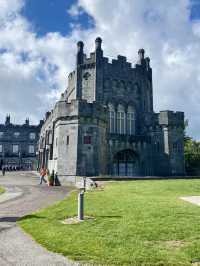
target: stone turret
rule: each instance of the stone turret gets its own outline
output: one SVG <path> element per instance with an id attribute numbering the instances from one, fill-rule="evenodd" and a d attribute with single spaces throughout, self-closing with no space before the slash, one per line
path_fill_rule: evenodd
<path id="1" fill-rule="evenodd" d="M 139 56 L 137 64 L 141 65 L 144 64 L 145 60 L 144 62 L 144 58 L 145 50 L 143 49 L 139 49 L 138 54 L 138 58 Z"/>
<path id="2" fill-rule="evenodd" d="M 83 64 L 84 52 L 83 53 L 84 43 L 81 41 L 80 40 L 77 44 L 77 62 L 76 60 L 77 65 Z"/>
<path id="3" fill-rule="evenodd" d="M 76 95 L 75 96 L 76 99 L 81 99 L 82 97 L 82 68 L 84 61 L 84 51 L 83 53 L 84 43 L 81 41 L 80 40 L 77 44 L 77 52 L 76 63 L 75 86 Z"/>
<path id="4" fill-rule="evenodd" d="M 95 41 L 95 49 L 97 50 L 101 50 L 102 39 L 99 37 L 97 37 Z"/>
<path id="5" fill-rule="evenodd" d="M 29 118 L 26 118 L 25 123 L 25 125 L 29 126 L 30 122 L 29 123 Z"/>
<path id="6" fill-rule="evenodd" d="M 102 43 L 102 39 L 99 37 L 97 37 L 95 41 L 95 47 L 96 59 L 97 63 L 99 59 L 103 57 L 103 51 L 101 47 Z"/>
<path id="7" fill-rule="evenodd" d="M 148 57 L 145 58 L 146 63 L 146 67 L 148 71 L 150 68 L 150 58 Z"/>

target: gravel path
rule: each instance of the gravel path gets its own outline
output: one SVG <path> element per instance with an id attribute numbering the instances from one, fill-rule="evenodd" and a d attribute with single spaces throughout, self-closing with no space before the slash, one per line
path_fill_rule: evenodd
<path id="1" fill-rule="evenodd" d="M 6 188 L 6 192 L 4 195 L 0 195 L 0 266 L 63 266 L 79 265 L 81 264 L 68 261 L 65 257 L 48 251 L 39 245 L 29 236 L 20 229 L 16 224 L 16 220 L 24 215 L 29 213 L 39 208 L 45 207 L 55 202 L 64 198 L 73 188 L 64 186 L 60 187 L 49 187 L 45 185 L 38 185 L 38 176 L 33 172 L 12 172 L 14 173 L 9 173 L 4 177 L 0 175 L 0 186 L 4 186 Z"/>

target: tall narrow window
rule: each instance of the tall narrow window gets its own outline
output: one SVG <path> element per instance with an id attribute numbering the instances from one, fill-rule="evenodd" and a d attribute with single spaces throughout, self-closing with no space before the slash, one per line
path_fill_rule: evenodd
<path id="1" fill-rule="evenodd" d="M 14 137 L 18 138 L 20 135 L 20 133 L 18 132 L 14 132 Z"/>
<path id="2" fill-rule="evenodd" d="M 36 134 L 33 132 L 32 131 L 29 135 L 29 137 L 32 141 L 33 140 L 36 138 Z"/>
<path id="3" fill-rule="evenodd" d="M 12 146 L 13 150 L 12 148 L 13 153 L 15 153 L 15 154 L 19 152 L 19 145 L 14 145 Z"/>
<path id="4" fill-rule="evenodd" d="M 34 154 L 35 153 L 35 149 L 34 145 L 29 145 L 29 154 Z"/>
<path id="5" fill-rule="evenodd" d="M 111 133 L 115 133 L 115 110 L 112 104 L 109 104 L 109 132 Z"/>
<path id="6" fill-rule="evenodd" d="M 124 108 L 121 104 L 118 106 L 117 115 L 117 133 L 120 134 L 124 134 L 126 133 L 125 126 L 126 128 L 125 117 L 125 113 Z"/>
<path id="7" fill-rule="evenodd" d="M 84 137 L 84 144 L 91 144 L 92 143 L 92 139 L 91 136 L 87 136 L 89 135 L 85 136 Z"/>
<path id="8" fill-rule="evenodd" d="M 127 134 L 130 135 L 134 135 L 135 133 L 135 115 L 134 108 L 131 106 L 129 106 L 127 112 Z"/>

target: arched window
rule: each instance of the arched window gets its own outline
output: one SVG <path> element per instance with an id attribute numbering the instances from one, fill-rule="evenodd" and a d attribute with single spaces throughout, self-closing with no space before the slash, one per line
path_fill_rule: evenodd
<path id="1" fill-rule="evenodd" d="M 129 106 L 127 112 L 127 134 L 130 135 L 134 135 L 135 133 L 135 112 L 133 107 L 131 106 Z"/>
<path id="2" fill-rule="evenodd" d="M 111 104 L 107 105 L 109 106 L 109 132 L 111 133 L 115 133 L 115 110 L 113 105 Z"/>
<path id="3" fill-rule="evenodd" d="M 125 114 L 125 111 L 123 105 L 119 104 L 121 105 L 118 105 L 117 114 L 117 133 L 120 134 L 125 134 L 126 132 Z"/>

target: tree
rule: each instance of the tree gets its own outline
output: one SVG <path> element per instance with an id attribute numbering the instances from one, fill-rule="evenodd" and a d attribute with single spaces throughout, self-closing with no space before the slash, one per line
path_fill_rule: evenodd
<path id="1" fill-rule="evenodd" d="M 186 133 L 185 132 L 184 141 L 184 149 L 185 159 L 186 173 L 189 175 L 199 175 L 200 173 L 200 141 L 193 140 L 192 138 L 186 135 Z M 188 125 L 188 120 L 186 120 L 185 123 L 185 130 Z"/>

